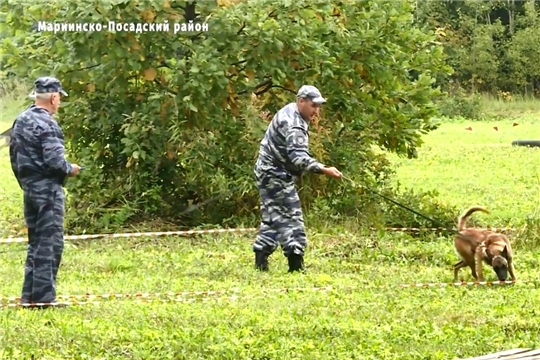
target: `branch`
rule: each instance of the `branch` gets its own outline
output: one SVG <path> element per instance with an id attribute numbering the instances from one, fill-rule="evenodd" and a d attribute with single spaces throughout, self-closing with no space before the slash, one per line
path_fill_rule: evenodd
<path id="1" fill-rule="evenodd" d="M 239 30 L 237 31 L 236 35 L 239 36 L 246 26 L 245 22 L 243 22 L 243 24 Z M 226 50 L 226 46 L 222 48 L 218 48 L 217 51 L 221 53 L 222 52 L 223 52 L 225 48 Z"/>
<path id="2" fill-rule="evenodd" d="M 255 89 L 265 86 L 271 85 L 272 84 L 272 80 L 270 79 L 268 79 L 255 86 Z M 240 91 L 236 94 L 240 95 L 245 94 L 249 91 L 247 89 L 245 90 Z M 269 88 L 267 89 L 262 89 L 266 91 L 262 92 L 263 93 L 269 90 Z"/>
<path id="3" fill-rule="evenodd" d="M 240 75 L 241 72 L 245 71 L 245 67 L 243 67 L 238 69 L 237 70 L 237 74 L 231 74 L 226 77 L 229 79 L 231 79 Z"/>
<path id="4" fill-rule="evenodd" d="M 241 60 L 241 61 L 231 64 L 231 66 L 236 66 L 247 62 L 247 60 Z"/>
<path id="5" fill-rule="evenodd" d="M 292 93 L 296 95 L 298 93 L 295 91 L 280 85 L 271 85 L 269 89 L 267 90 L 270 90 L 272 88 L 279 88 L 287 91 Z"/>
<path id="6" fill-rule="evenodd" d="M 245 70 L 245 66 L 236 70 L 237 72 L 237 74 L 231 74 L 226 78 L 231 79 L 234 77 L 239 75 L 238 74 Z M 247 62 L 247 60 L 242 60 L 235 63 L 231 64 L 231 66 L 237 66 L 241 64 L 243 64 Z"/>
<path id="7" fill-rule="evenodd" d="M 199 39 L 204 32 L 200 32 L 200 33 L 195 35 L 191 37 L 190 38 L 191 41 L 195 41 L 195 40 Z"/>
<path id="8" fill-rule="evenodd" d="M 196 1 L 194 1 L 184 6 L 186 7 L 182 8 L 184 11 L 184 16 L 185 22 L 194 21 L 196 20 L 199 14 L 197 13 L 196 12 Z"/>
<path id="9" fill-rule="evenodd" d="M 313 69 L 313 66 L 309 65 L 301 68 L 295 69 L 294 70 L 295 72 L 299 72 L 304 71 L 311 69 Z M 298 60 L 294 59 L 290 62 L 292 62 L 297 61 L 298 63 Z"/>
<path id="10" fill-rule="evenodd" d="M 241 35 L 240 34 L 244 29 L 246 27 L 246 23 L 244 21 L 243 24 L 241 28 L 237 31 L 237 35 Z"/>
<path id="11" fill-rule="evenodd" d="M 84 68 L 71 70 L 65 72 L 65 74 L 72 73 L 72 72 L 88 70 L 102 65 L 101 63 L 99 64 L 97 64 L 89 66 Z"/>
<path id="12" fill-rule="evenodd" d="M 174 69 L 169 65 L 165 62 L 167 61 L 162 61 L 158 67 L 157 65 L 157 69 L 162 68 L 164 67 L 169 69 L 172 70 Z"/>
<path id="13" fill-rule="evenodd" d="M 264 88 L 259 91 L 256 91 L 255 94 L 257 96 L 264 94 L 272 88 L 272 79 L 269 79 L 260 84 L 255 88 L 257 88 L 265 86 Z"/>
<path id="14" fill-rule="evenodd" d="M 159 86 L 164 90 L 176 96 L 178 95 L 177 92 L 175 92 L 162 85 L 157 79 L 154 79 L 154 83 L 155 83 Z"/>

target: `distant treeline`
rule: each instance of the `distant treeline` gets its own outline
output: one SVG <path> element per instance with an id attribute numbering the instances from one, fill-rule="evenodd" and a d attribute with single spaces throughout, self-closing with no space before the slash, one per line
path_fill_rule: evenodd
<path id="1" fill-rule="evenodd" d="M 534 1 L 506 0 L 480 1 L 474 0 L 448 0 L 434 1 L 418 0 L 415 17 L 420 26 L 426 26 L 438 32 L 440 41 L 444 43 L 448 64 L 456 71 L 453 75 L 440 81 L 449 89 L 458 88 L 476 92 L 487 92 L 500 95 L 503 91 L 515 94 L 540 95 L 540 4 Z"/>

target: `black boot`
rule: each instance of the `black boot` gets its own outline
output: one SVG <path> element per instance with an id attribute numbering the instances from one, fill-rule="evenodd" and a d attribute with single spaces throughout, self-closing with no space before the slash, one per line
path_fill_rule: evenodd
<path id="1" fill-rule="evenodd" d="M 263 271 L 267 271 L 269 270 L 268 263 L 268 258 L 269 254 L 262 251 L 255 251 L 255 265 L 257 269 Z"/>
<path id="2" fill-rule="evenodd" d="M 289 271 L 287 272 L 291 273 L 295 271 L 304 271 L 304 263 L 303 256 L 292 253 L 288 257 Z"/>

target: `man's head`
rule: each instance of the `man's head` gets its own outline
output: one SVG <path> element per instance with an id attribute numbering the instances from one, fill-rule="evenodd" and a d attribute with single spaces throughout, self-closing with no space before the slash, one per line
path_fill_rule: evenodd
<path id="1" fill-rule="evenodd" d="M 297 103 L 299 111 L 303 118 L 310 121 L 317 115 L 322 104 L 326 103 L 326 99 L 323 98 L 320 92 L 316 87 L 309 85 L 303 85 L 299 90 L 297 94 Z"/>
<path id="2" fill-rule="evenodd" d="M 60 105 L 60 100 L 61 96 L 69 96 L 62 88 L 61 82 L 57 79 L 53 77 L 40 77 L 35 81 L 34 86 L 34 91 L 30 95 L 30 97 L 35 98 L 35 104 L 48 110 L 52 114 L 56 113 Z"/>

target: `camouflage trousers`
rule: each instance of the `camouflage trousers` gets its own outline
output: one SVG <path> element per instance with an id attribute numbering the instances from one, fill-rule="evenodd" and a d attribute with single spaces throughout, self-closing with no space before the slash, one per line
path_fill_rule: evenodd
<path id="1" fill-rule="evenodd" d="M 307 245 L 307 239 L 304 226 L 304 220 L 299 197 L 295 188 L 295 178 L 286 172 L 272 167 L 257 165 L 254 170 L 257 186 L 261 197 L 260 206 L 262 218 L 257 238 L 253 245 L 253 251 L 261 251 L 272 254 L 280 244 L 283 252 L 286 257 L 293 253 L 303 256 Z"/>
<path id="2" fill-rule="evenodd" d="M 42 186 L 24 190 L 24 215 L 28 230 L 28 244 L 21 300 L 24 303 L 48 303 L 56 301 L 56 279 L 62 256 L 64 245 L 63 235 L 64 229 L 64 207 L 65 195 L 62 186 L 49 184 L 49 186 Z"/>

